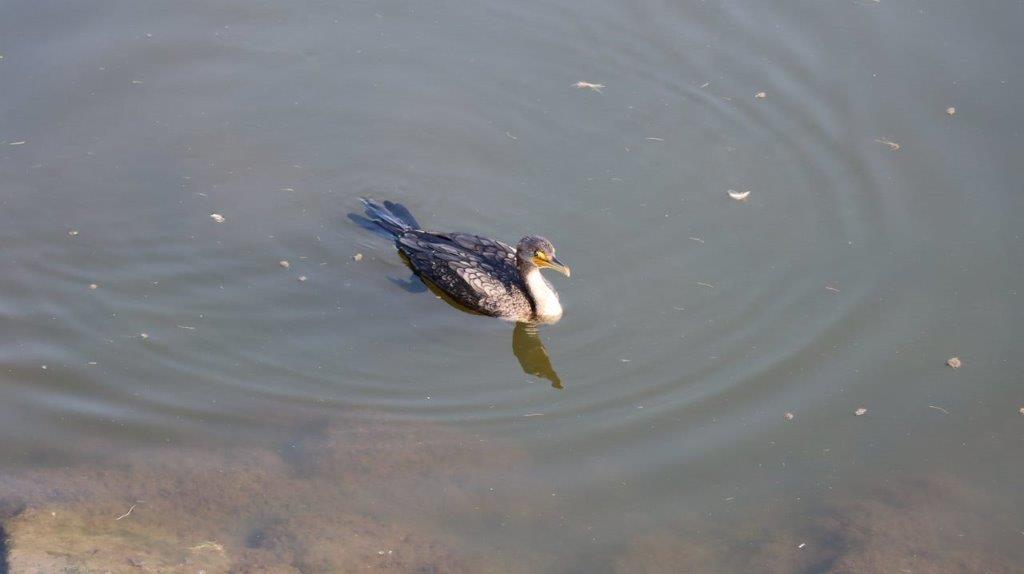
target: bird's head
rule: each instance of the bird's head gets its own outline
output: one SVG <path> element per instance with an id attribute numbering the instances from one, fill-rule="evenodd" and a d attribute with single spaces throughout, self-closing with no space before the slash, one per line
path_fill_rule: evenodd
<path id="1" fill-rule="evenodd" d="M 538 236 L 526 236 L 517 244 L 516 253 L 519 264 L 527 269 L 534 267 L 541 268 L 550 268 L 563 274 L 568 277 L 570 276 L 570 269 L 559 261 L 555 255 L 555 247 L 548 239 Z"/>

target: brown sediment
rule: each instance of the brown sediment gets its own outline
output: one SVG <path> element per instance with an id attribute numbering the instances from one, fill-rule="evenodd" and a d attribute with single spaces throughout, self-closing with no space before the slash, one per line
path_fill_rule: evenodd
<path id="1" fill-rule="evenodd" d="M 1019 571 L 1020 556 L 1010 556 L 1009 549 L 1016 548 L 1012 518 L 998 511 L 997 502 L 950 477 L 900 481 L 872 489 L 862 490 L 846 499 L 822 502 L 821 511 L 791 520 L 779 518 L 781 512 L 772 512 L 752 525 L 747 514 L 742 524 L 722 525 L 714 530 L 697 527 L 683 527 L 653 531 L 635 538 L 615 562 L 615 572 L 627 573 L 691 572 L 695 573 L 766 572 L 848 574 L 870 572 L 912 572 L 916 574 L 944 574 L 978 572 L 1005 574 Z"/>
<path id="2" fill-rule="evenodd" d="M 1007 540 L 1001 538 L 1017 533 L 1007 525 L 1000 525 L 1005 516 L 999 509 L 998 502 L 950 477 L 930 478 L 903 481 L 874 489 L 864 499 L 841 502 L 823 522 L 826 531 L 841 541 L 845 550 L 836 557 L 830 571 L 837 574 L 880 571 L 911 571 L 917 574 L 937 574 L 959 572 L 984 572 L 998 574 L 1019 571 L 1019 562 L 1006 556 Z"/>
<path id="3" fill-rule="evenodd" d="M 238 449 L 227 452 L 164 449 L 70 468 L 36 470 L 0 477 L 0 500 L 17 509 L 1 521 L 9 537 L 10 572 L 204 572 L 208 574 L 366 572 L 530 572 L 547 558 L 522 554 L 501 561 L 494 549 L 465 539 L 464 533 L 443 525 L 464 520 L 468 527 L 497 515 L 515 520 L 514 503 L 489 491 L 487 481 L 523 463 L 519 451 L 460 437 L 452 431 L 430 425 L 375 420 L 353 424 L 333 424 L 302 436 L 277 452 L 264 449 Z"/>

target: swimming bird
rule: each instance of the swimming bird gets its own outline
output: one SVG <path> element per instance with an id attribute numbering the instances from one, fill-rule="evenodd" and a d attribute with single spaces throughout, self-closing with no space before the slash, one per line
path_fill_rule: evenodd
<path id="1" fill-rule="evenodd" d="M 541 269 L 552 269 L 570 277 L 570 269 L 556 258 L 554 245 L 543 237 L 532 235 L 524 236 L 514 248 L 500 241 L 467 233 L 444 233 L 423 230 L 405 206 L 389 201 L 380 202 L 363 198 L 366 217 L 350 213 L 349 218 L 365 227 L 392 239 L 403 258 L 416 275 L 446 298 L 468 311 L 512 321 L 535 323 L 554 323 L 562 317 L 563 310 L 557 293 L 551 284 L 541 273 Z"/>

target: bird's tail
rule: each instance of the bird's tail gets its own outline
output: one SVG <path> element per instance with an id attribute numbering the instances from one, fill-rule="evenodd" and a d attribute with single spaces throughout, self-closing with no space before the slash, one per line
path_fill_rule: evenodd
<path id="1" fill-rule="evenodd" d="M 353 213 L 348 214 L 349 219 L 369 230 L 390 238 L 396 237 L 408 231 L 420 228 L 419 224 L 409 211 L 400 204 L 388 201 L 382 203 L 366 198 L 360 198 L 364 205 L 365 216 Z"/>

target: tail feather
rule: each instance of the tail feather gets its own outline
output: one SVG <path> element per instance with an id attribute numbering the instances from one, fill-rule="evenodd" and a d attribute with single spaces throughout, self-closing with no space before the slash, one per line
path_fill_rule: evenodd
<path id="1" fill-rule="evenodd" d="M 365 229 L 387 239 L 394 239 L 395 235 L 379 224 L 374 220 L 369 219 L 359 214 L 354 213 L 350 213 L 346 216 L 356 224 Z"/>
<path id="2" fill-rule="evenodd" d="M 364 210 L 367 217 L 356 214 L 349 214 L 348 218 L 363 227 L 379 233 L 383 231 L 382 235 L 390 237 L 396 237 L 410 230 L 419 228 L 419 224 L 407 209 L 400 204 L 388 201 L 382 204 L 374 200 L 366 198 L 360 198 L 364 205 Z"/>
<path id="3" fill-rule="evenodd" d="M 398 203 L 385 200 L 384 205 L 390 212 L 408 225 L 413 229 L 422 229 L 416 219 L 404 205 Z"/>

